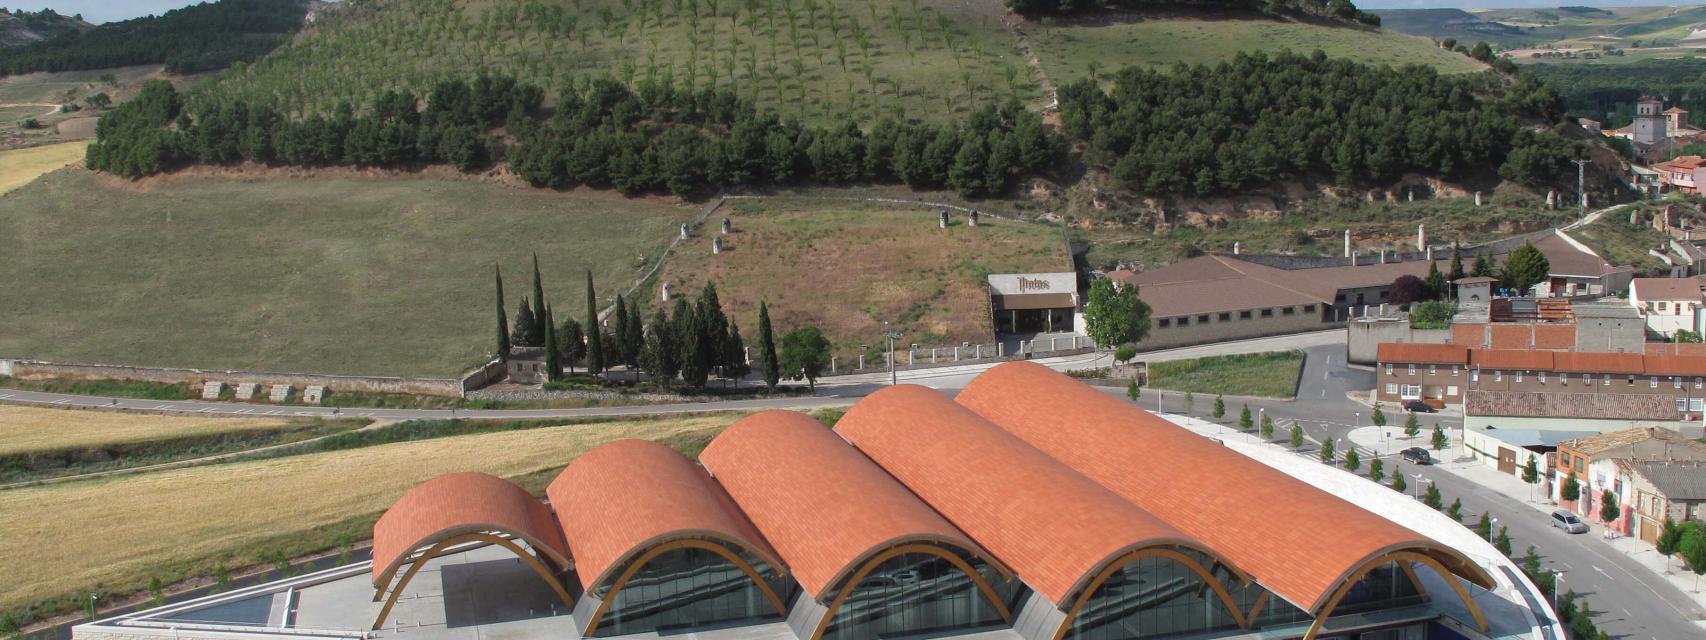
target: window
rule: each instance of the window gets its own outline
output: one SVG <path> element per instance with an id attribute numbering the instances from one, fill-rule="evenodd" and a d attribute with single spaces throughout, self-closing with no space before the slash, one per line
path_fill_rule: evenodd
<path id="1" fill-rule="evenodd" d="M 853 588 L 845 605 L 839 608 L 822 637 L 826 640 L 839 640 L 936 635 L 945 631 L 980 627 L 1000 623 L 1000 616 L 996 608 L 968 576 L 946 559 L 932 554 L 908 553 L 886 561 Z M 999 596 L 1010 588 L 991 569 L 974 559 L 974 571 L 991 582 Z M 1174 578 L 1178 571 L 1162 576 L 1144 574 L 1143 579 Z M 1163 612 L 1181 615 L 1185 613 L 1168 609 Z M 1159 616 L 1148 611 L 1147 621 Z M 1211 603 L 1204 597 L 1204 610 Z"/>
<path id="2" fill-rule="evenodd" d="M 1289 306 L 1282 308 L 1282 315 L 1286 316 L 1290 316 L 1295 315 L 1296 311 L 1295 307 Z"/>
<path id="3" fill-rule="evenodd" d="M 1546 384 L 1546 372 L 1542 371 L 1537 373 L 1537 379 L 1540 384 Z"/>
<path id="4" fill-rule="evenodd" d="M 1385 370 L 1386 374 L 1391 375 L 1393 372 L 1393 363 L 1385 363 Z"/>
<path id="5" fill-rule="evenodd" d="M 1177 320 L 1177 326 L 1182 327 L 1189 326 L 1190 322 L 1190 317 L 1178 317 Z"/>
<path id="6" fill-rule="evenodd" d="M 1706 399 L 1698 398 L 1689 398 L 1689 411 L 1697 413 L 1706 410 Z"/>
<path id="7" fill-rule="evenodd" d="M 1345 302 L 1346 298 L 1345 294 L 1340 293 L 1335 296 L 1335 303 L 1341 303 Z"/>
<path id="8" fill-rule="evenodd" d="M 1412 364 L 1407 365 L 1407 373 L 1410 375 L 1414 375 L 1416 372 L 1416 365 L 1412 363 Z"/>
<path id="9" fill-rule="evenodd" d="M 1503 377 L 1502 374 L 1502 370 L 1495 370 L 1495 375 L 1494 382 L 1502 382 Z"/>
<path id="10" fill-rule="evenodd" d="M 1451 371 L 1451 375 L 1454 377 L 1459 376 L 1460 372 L 1460 365 L 1453 365 Z"/>
<path id="11" fill-rule="evenodd" d="M 1223 312 L 1218 314 L 1218 321 L 1225 322 L 1231 320 L 1231 314 L 1228 312 Z"/>
<path id="12" fill-rule="evenodd" d="M 1657 311 L 1668 311 L 1668 303 L 1663 301 L 1659 301 L 1661 302 L 1657 302 Z"/>
<path id="13" fill-rule="evenodd" d="M 1673 389 L 1682 389 L 1682 381 L 1681 377 L 1672 377 L 1673 385 Z"/>
<path id="14" fill-rule="evenodd" d="M 1197 317 L 1197 324 L 1206 324 L 1210 323 L 1210 314 L 1202 314 Z"/>
<path id="15" fill-rule="evenodd" d="M 1252 312 L 1248 310 L 1244 310 L 1239 312 L 1239 319 L 1252 319 Z"/>
<path id="16" fill-rule="evenodd" d="M 1421 385 L 1411 385 L 1407 384 L 1401 386 L 1400 397 L 1405 400 L 1418 399 L 1421 397 Z"/>
<path id="17" fill-rule="evenodd" d="M 1428 369 L 1428 374 L 1433 375 L 1437 374 L 1437 365 L 1433 364 L 1429 364 Z"/>
<path id="18" fill-rule="evenodd" d="M 1524 371 L 1514 371 L 1514 381 L 1520 384 L 1523 380 Z"/>
<path id="19" fill-rule="evenodd" d="M 1383 300 L 1389 298 L 1389 292 L 1384 290 L 1379 292 L 1378 297 Z"/>
<path id="20" fill-rule="evenodd" d="M 1479 369 L 1471 370 L 1471 382 L 1475 383 L 1479 381 Z"/>
<path id="21" fill-rule="evenodd" d="M 1157 326 L 1160 328 L 1168 328 L 1171 324 L 1171 318 L 1163 318 L 1158 321 Z"/>
<path id="22" fill-rule="evenodd" d="M 1658 380 L 1656 376 L 1649 376 L 1649 388 L 1657 388 L 1658 384 Z"/>
<path id="23" fill-rule="evenodd" d="M 1687 400 L 1684 398 L 1675 398 L 1674 401 L 1675 407 L 1678 412 L 1682 412 L 1687 410 Z"/>
<path id="24" fill-rule="evenodd" d="M 1398 394 L 1398 384 L 1394 383 L 1386 383 L 1385 386 L 1385 393 L 1389 395 Z"/>
<path id="25" fill-rule="evenodd" d="M 1701 377 L 1694 377 L 1694 389 L 1701 389 L 1703 381 Z"/>
<path id="26" fill-rule="evenodd" d="M 1303 307 L 1303 311 L 1306 313 L 1312 313 L 1316 312 L 1316 304 L 1308 304 Z"/>
<path id="27" fill-rule="evenodd" d="M 1268 318 L 1273 316 L 1273 309 L 1271 308 L 1261 309 L 1261 317 Z"/>
<path id="28" fill-rule="evenodd" d="M 1581 456 L 1574 456 L 1573 463 L 1574 470 L 1578 473 L 1582 472 L 1584 469 L 1584 461 L 1585 457 Z"/>
<path id="29" fill-rule="evenodd" d="M 1592 374 L 1586 373 L 1581 373 L 1583 385 L 1592 386 Z"/>
<path id="30" fill-rule="evenodd" d="M 1564 373 L 1559 375 L 1559 380 L 1562 385 L 1566 386 L 1568 385 L 1569 375 L 1568 373 Z"/>
<path id="31" fill-rule="evenodd" d="M 1457 396 L 1459 392 L 1459 388 L 1454 385 L 1448 385 L 1447 388 L 1447 396 L 1452 397 Z"/>

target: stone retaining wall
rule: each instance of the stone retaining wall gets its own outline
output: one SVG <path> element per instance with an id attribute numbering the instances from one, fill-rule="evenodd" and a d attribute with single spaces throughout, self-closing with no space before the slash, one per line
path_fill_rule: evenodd
<path id="1" fill-rule="evenodd" d="M 0 370 L 10 370 L 10 376 L 22 379 L 127 380 L 174 384 L 185 383 L 195 386 L 210 380 L 231 384 L 252 383 L 263 385 L 285 384 L 300 388 L 314 385 L 323 386 L 332 391 L 355 391 L 457 397 L 462 397 L 469 377 L 449 379 L 323 375 L 313 374 L 230 371 L 181 368 L 157 368 L 99 364 L 70 364 L 18 359 L 0 359 Z"/>

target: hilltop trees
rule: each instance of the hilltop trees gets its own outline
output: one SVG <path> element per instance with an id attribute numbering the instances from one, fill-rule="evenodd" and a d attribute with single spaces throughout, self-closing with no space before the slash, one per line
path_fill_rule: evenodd
<path id="1" fill-rule="evenodd" d="M 1300 13 L 1357 22 L 1377 26 L 1381 23 L 1379 16 L 1361 11 L 1349 0 L 1201 0 L 1194 2 L 1169 2 L 1161 0 L 1101 0 L 1097 2 L 1085 2 L 1081 0 L 1006 0 L 1006 5 L 1015 12 L 1027 14 L 1071 13 L 1106 6 L 1129 9 L 1146 10 L 1171 6 L 1184 6 L 1229 9 L 1241 9 L 1273 14 L 1286 13 Z"/>
<path id="2" fill-rule="evenodd" d="M 226 0 L 200 3 L 161 14 L 99 25 L 88 32 L 72 30 L 48 39 L 9 49 L 0 61 L 0 76 L 42 71 L 63 71 L 164 63 L 167 73 L 186 74 L 225 67 L 237 61 L 254 59 L 273 49 L 290 33 L 300 28 L 307 10 L 306 2 L 266 0 Z"/>

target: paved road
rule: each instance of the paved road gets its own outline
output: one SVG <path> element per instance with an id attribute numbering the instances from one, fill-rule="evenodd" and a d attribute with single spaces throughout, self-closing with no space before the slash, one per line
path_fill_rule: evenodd
<path id="1" fill-rule="evenodd" d="M 1508 528 L 1518 560 L 1526 547 L 1532 543 L 1547 566 L 1565 571 L 1564 590 L 1573 590 L 1593 606 L 1595 623 L 1614 637 L 1635 640 L 1671 640 L 1706 637 L 1706 629 L 1695 622 L 1706 618 L 1706 613 L 1685 594 L 1633 560 L 1611 548 L 1592 534 L 1568 535 L 1550 527 L 1542 511 L 1439 468 L 1401 464 L 1413 493 L 1429 480 L 1438 485 L 1447 503 L 1461 498 L 1465 523 L 1472 525 L 1484 511 Z M 1311 442 L 1336 439 L 1340 453 L 1349 443 L 1344 438 L 1352 428 L 1371 425 L 1369 408 L 1344 396 L 1346 391 L 1372 389 L 1376 378 L 1372 370 L 1346 368 L 1343 345 L 1305 348 L 1307 359 L 1296 401 L 1247 399 L 1252 410 L 1266 410 L 1278 423 L 1277 437 L 1283 437 L 1291 421 L 1299 421 Z M 1424 430 L 1437 423 L 1449 429 L 1461 428 L 1461 417 L 1435 414 L 1422 418 Z M 1391 423 L 1401 423 L 1404 414 L 1388 406 L 1385 411 Z M 1211 405 L 1199 397 L 1195 414 L 1206 417 Z M 1391 455 L 1383 456 L 1388 473 L 1399 464 Z M 1169 394 L 1171 411 L 1178 409 L 1176 394 Z"/>

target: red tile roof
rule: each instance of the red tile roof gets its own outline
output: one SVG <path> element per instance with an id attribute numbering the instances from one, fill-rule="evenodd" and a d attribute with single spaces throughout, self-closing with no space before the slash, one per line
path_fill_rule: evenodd
<path id="1" fill-rule="evenodd" d="M 1693 301 L 1698 302 L 1703 299 L 1701 281 L 1695 278 L 1635 278 L 1631 280 L 1632 296 L 1641 301 L 1663 300 L 1668 301 Z"/>
<path id="2" fill-rule="evenodd" d="M 1473 323 L 1475 324 L 1452 324 L 1452 339 L 1453 343 L 1472 348 L 1482 348 L 1486 346 L 1486 324 Z"/>
<path id="3" fill-rule="evenodd" d="M 567 566 L 567 553 L 560 530 L 548 507 L 521 488 L 503 479 L 481 473 L 465 472 L 438 476 L 412 488 L 394 503 L 376 522 L 373 529 L 372 574 L 375 581 L 392 570 L 417 549 L 462 534 L 490 531 L 502 531 L 524 539 L 539 553 L 561 566 Z"/>
<path id="4" fill-rule="evenodd" d="M 700 460 L 775 549 L 799 584 L 821 602 L 852 572 L 877 553 L 903 542 L 925 541 L 956 546 L 995 562 L 969 539 L 887 473 L 819 421 L 792 411 L 766 411 L 741 419 L 717 436 L 701 454 Z"/>
<path id="5" fill-rule="evenodd" d="M 1706 356 L 1680 355 L 1644 356 L 1645 366 L 1645 373 L 1656 375 L 1701 376 L 1706 375 Z"/>
<path id="6" fill-rule="evenodd" d="M 1549 351 L 1505 349 L 1478 349 L 1471 352 L 1471 366 L 1490 369 L 1552 370 L 1554 353 Z"/>
<path id="7" fill-rule="evenodd" d="M 1552 355 L 1554 370 L 1564 372 L 1601 373 L 1641 373 L 1644 369 L 1643 357 L 1639 354 L 1587 352 L 1561 352 Z"/>
<path id="8" fill-rule="evenodd" d="M 1058 605 L 1077 593 L 1098 570 L 1134 548 L 1168 545 L 1188 546 L 1211 554 L 1199 542 L 1021 441 L 934 390 L 918 386 L 904 385 L 885 388 L 856 403 L 837 423 L 836 430 L 984 548 L 995 554 L 1026 584 Z"/>
<path id="9" fill-rule="evenodd" d="M 1397 549 L 1412 549 L 1438 557 L 1447 566 L 1484 585 L 1491 582 L 1462 557 L 1426 537 L 1136 407 L 1032 362 L 1013 362 L 997 366 L 975 378 L 957 397 L 957 402 L 1213 548 L 1275 594 L 1308 611 L 1316 611 L 1350 572 L 1374 557 Z"/>
<path id="10" fill-rule="evenodd" d="M 1469 358 L 1469 348 L 1461 345 L 1417 343 L 1380 343 L 1377 347 L 1377 362 L 1410 363 L 1456 364 L 1467 365 Z"/>
<path id="11" fill-rule="evenodd" d="M 1489 347 L 1493 349 L 1529 349 L 1533 347 L 1533 334 L 1529 325 L 1523 324 L 1490 324 L 1491 335 Z"/>
<path id="12" fill-rule="evenodd" d="M 1706 344 L 1700 343 L 1650 343 L 1646 345 L 1645 352 L 1648 356 L 1665 355 L 1701 356 L 1706 354 Z"/>
<path id="13" fill-rule="evenodd" d="M 711 537 L 736 545 L 762 557 L 780 572 L 782 566 L 732 501 L 701 467 L 674 450 L 655 442 L 629 439 L 613 441 L 588 451 L 569 465 L 546 489 L 568 544 L 583 587 L 589 591 L 602 584 L 630 558 L 661 542 L 684 537 Z"/>

